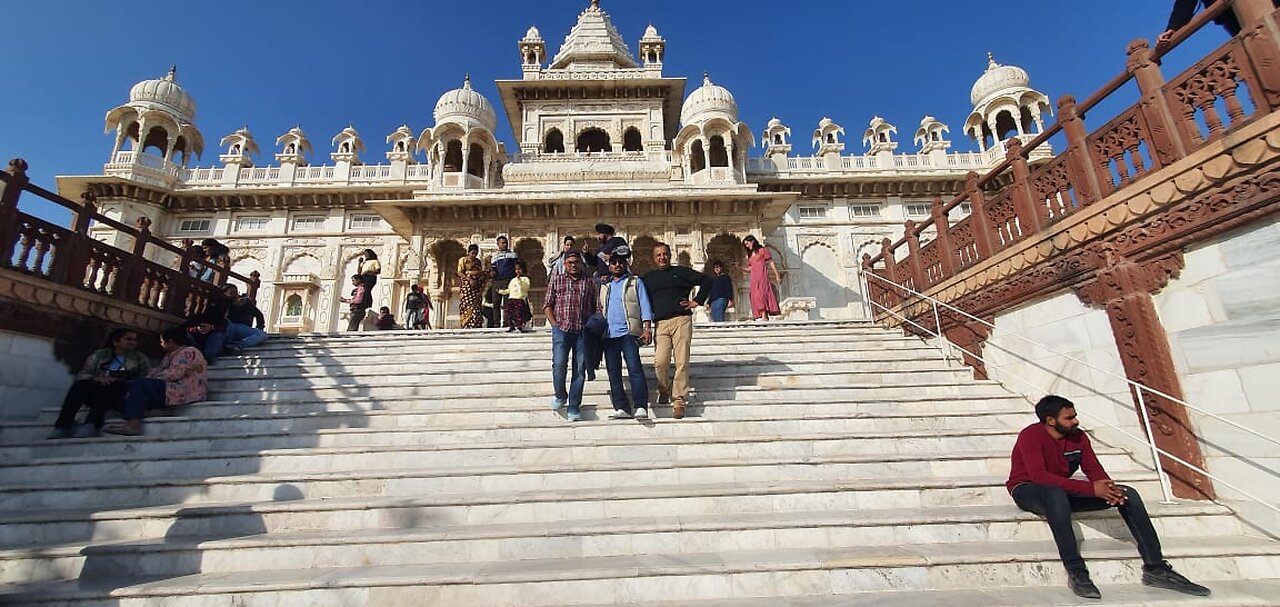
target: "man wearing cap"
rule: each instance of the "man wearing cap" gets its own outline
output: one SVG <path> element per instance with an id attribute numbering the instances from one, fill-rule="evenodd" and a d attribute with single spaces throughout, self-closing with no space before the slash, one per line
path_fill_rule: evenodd
<path id="1" fill-rule="evenodd" d="M 648 388 L 638 348 L 651 342 L 652 336 L 651 328 L 653 316 L 644 282 L 629 272 L 630 248 L 624 244 L 611 249 L 608 261 L 609 274 L 601 289 L 600 307 L 607 324 L 603 342 L 603 352 L 610 383 L 610 395 L 614 411 L 608 415 L 609 419 L 624 419 L 629 418 L 646 419 L 648 415 Z M 622 378 L 622 364 L 625 358 L 631 389 L 631 402 L 629 402 Z"/>
<path id="2" fill-rule="evenodd" d="M 708 276 L 690 268 L 671 265 L 671 246 L 659 242 L 653 249 L 653 259 L 656 267 L 642 278 L 650 297 L 656 328 L 655 335 L 656 347 L 654 365 L 658 389 L 658 404 L 672 403 L 674 419 L 684 418 L 688 392 L 688 371 L 693 323 L 693 310 L 705 304 L 711 291 L 711 282 Z M 669 366 L 673 353 L 675 360 L 674 386 L 669 375 Z M 699 288 L 697 296 L 691 300 L 690 293 L 695 287 Z"/>
<path id="3" fill-rule="evenodd" d="M 599 223 L 594 227 L 600 243 L 600 247 L 597 252 L 597 259 L 596 270 L 602 284 L 608 282 L 611 273 L 608 263 L 612 252 L 619 246 L 626 246 L 626 240 L 617 236 L 613 226 L 603 223 Z"/>

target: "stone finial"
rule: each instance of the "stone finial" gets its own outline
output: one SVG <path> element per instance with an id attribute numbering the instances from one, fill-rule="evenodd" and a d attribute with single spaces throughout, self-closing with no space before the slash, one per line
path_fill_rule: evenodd
<path id="1" fill-rule="evenodd" d="M 166 80 L 171 81 L 176 81 L 176 64 L 171 64 L 171 66 L 165 77 Z"/>
<path id="2" fill-rule="evenodd" d="M 140 231 L 149 231 L 152 224 L 152 220 L 146 216 L 139 216 L 135 222 L 135 227 Z"/>
<path id="3" fill-rule="evenodd" d="M 15 176 L 26 173 L 29 167 L 28 163 L 23 158 L 12 158 L 8 164 L 8 171 L 10 174 Z"/>

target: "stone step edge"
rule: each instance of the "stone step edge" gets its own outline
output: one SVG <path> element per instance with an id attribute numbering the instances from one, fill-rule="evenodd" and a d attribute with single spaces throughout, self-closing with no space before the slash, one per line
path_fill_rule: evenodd
<path id="1" fill-rule="evenodd" d="M 966 452 L 898 454 L 869 454 L 838 456 L 808 456 L 761 458 L 745 461 L 741 458 L 688 461 L 614 461 L 585 463 L 525 464 L 367 469 L 356 471 L 288 472 L 245 474 L 226 476 L 129 478 L 117 481 L 77 481 L 53 480 L 54 484 L 36 483 L 9 483 L 0 488 L 0 496 L 41 491 L 117 489 L 176 487 L 205 487 L 221 485 L 339 482 L 370 480 L 406 480 L 562 474 L 580 474 L 604 472 L 721 469 L 727 468 L 748 469 L 796 466 L 853 465 L 946 461 L 1005 460 L 1009 455 L 1002 451 Z"/>
<path id="2" fill-rule="evenodd" d="M 741 551 L 683 554 L 673 557 L 654 555 L 528 560 L 481 563 L 377 566 L 275 570 L 268 583 L 258 571 L 231 574 L 189 575 L 96 592 L 80 588 L 77 581 L 22 585 L 16 593 L 0 586 L 0 597 L 15 600 L 96 598 L 106 596 L 120 598 L 236 594 L 323 589 L 408 586 L 481 585 L 563 582 L 633 578 L 684 577 L 746 573 L 817 571 L 1006 564 L 1039 563 L 1046 567 L 1058 566 L 1058 556 L 1051 542 L 970 542 L 962 554 L 930 544 L 810 550 Z M 1166 548 L 1166 555 L 1174 559 L 1252 556 L 1280 556 L 1280 543 L 1215 537 L 1187 537 L 1180 545 Z M 1084 543 L 1082 554 L 1090 562 L 1138 559 L 1133 544 L 1117 541 L 1097 540 Z"/>
<path id="3" fill-rule="evenodd" d="M 707 366 L 717 367 L 713 373 L 699 373 L 697 377 L 723 378 L 751 376 L 762 377 L 851 375 L 905 375 L 921 373 L 971 373 L 972 369 L 955 366 L 943 366 L 909 369 L 829 369 L 833 366 L 830 362 L 796 363 L 786 363 L 792 369 L 752 371 L 753 363 L 726 362 L 705 365 L 694 363 L 702 372 Z M 469 372 L 456 370 L 442 371 L 425 368 L 420 371 L 408 370 L 364 373 L 318 374 L 304 376 L 274 377 L 269 374 L 238 377 L 210 377 L 209 382 L 236 382 L 278 380 L 312 380 L 318 378 L 373 378 L 403 376 L 464 376 Z M 522 380 L 531 375 L 549 375 L 549 363 L 546 368 L 489 371 L 489 375 L 520 376 Z M 815 367 L 819 370 L 794 369 L 798 366 Z M 774 365 L 783 363 L 759 363 L 763 365 Z"/>
<path id="4" fill-rule="evenodd" d="M 739 513 L 730 517 L 720 514 L 599 519 L 588 521 L 559 521 L 539 523 L 507 523 L 435 526 L 428 528 L 383 528 L 366 530 L 354 535 L 349 531 L 310 531 L 260 534 L 247 536 L 209 539 L 198 536 L 169 536 L 136 540 L 97 542 L 76 542 L 27 548 L 0 548 L 0 561 L 136 553 L 158 553 L 194 550 L 233 550 L 251 548 L 294 548 L 304 546 L 368 545 L 449 541 L 495 540 L 686 532 L 727 532 L 756 530 L 843 527 L 870 528 L 882 527 L 1043 521 L 1043 517 L 1020 510 L 1011 503 L 1003 506 L 971 506 L 791 512 L 781 518 L 775 513 Z M 1211 502 L 1188 502 L 1169 505 L 1157 502 L 1148 505 L 1152 519 L 1234 516 L 1230 508 Z M 1073 520 L 1091 520 L 1119 517 L 1116 513 L 1105 510 L 1073 514 Z"/>
<path id="5" fill-rule="evenodd" d="M 917 479 L 870 479 L 803 481 L 762 481 L 723 483 L 629 486 L 581 489 L 568 496 L 561 490 L 533 490 L 498 493 L 419 496 L 397 496 L 318 498 L 285 501 L 180 503 L 150 506 L 125 507 L 115 510 L 89 509 L 0 511 L 0 525 L 34 523 L 148 519 L 276 513 L 299 511 L 320 512 L 343 510 L 357 510 L 495 505 L 515 503 L 564 503 L 682 498 L 705 498 L 778 495 L 801 493 L 834 493 L 864 491 L 894 491 L 928 489 L 992 489 L 1005 487 L 1007 476 L 982 476 Z M 1127 471 L 1116 475 L 1115 481 L 1123 483 L 1156 482 L 1158 477 L 1152 472 Z"/>
<path id="6" fill-rule="evenodd" d="M 1048 607 L 1085 605 L 1064 586 L 1052 584 L 1039 586 L 1013 586 L 943 590 L 895 590 L 867 591 L 848 594 L 808 595 L 789 596 L 784 599 L 772 597 L 754 597 L 633 603 L 629 607 L 779 607 L 780 603 L 788 607 L 847 607 L 851 605 L 863 605 L 912 607 L 944 605 L 998 607 L 1025 607 L 1030 604 Z M 1139 584 L 1103 584 L 1101 588 L 1107 607 L 1150 607 L 1169 604 L 1199 607 L 1273 607 L 1277 604 L 1273 597 L 1280 596 L 1280 578 L 1212 581 L 1211 596 L 1199 597 L 1180 594 Z M 571 607 L 613 607 L 615 603 L 572 603 Z"/>
<path id="7" fill-rule="evenodd" d="M 378 453 L 471 451 L 489 450 L 562 449 L 607 448 L 640 446 L 651 447 L 666 447 L 787 443 L 806 443 L 856 441 L 866 437 L 860 435 L 845 433 L 812 433 L 751 436 L 747 435 L 702 435 L 647 437 L 609 437 L 578 440 L 568 444 L 561 440 L 521 441 L 517 443 L 506 442 L 385 445 L 376 447 Z M 168 455 L 164 461 L 196 461 L 208 459 L 224 460 L 243 457 L 249 458 L 334 456 L 367 454 L 371 449 L 366 446 L 349 447 L 306 447 L 257 450 L 219 451 Z M 99 454 L 71 457 L 30 459 L 21 461 L 0 461 L 0 468 L 23 468 L 34 466 L 83 464 L 103 461 Z M 111 463 L 125 463 L 137 461 L 153 461 L 153 457 L 143 453 L 130 453 L 112 457 Z M 1094 447 L 1098 455 L 1131 454 L 1122 449 L 1099 444 Z"/>
<path id="8" fill-rule="evenodd" d="M 841 360 L 847 363 L 889 363 L 906 361 L 942 361 L 941 355 L 935 347 L 922 345 L 918 348 L 899 348 L 880 350 L 861 350 L 857 353 L 864 357 Z M 700 357 L 693 359 L 703 363 L 710 364 L 721 362 L 728 364 L 757 358 L 762 352 L 752 350 L 742 352 L 718 353 L 713 357 Z M 243 354 L 221 357 L 219 361 L 236 361 L 248 363 L 259 362 L 264 359 L 256 349 L 246 350 Z M 774 353 L 792 358 L 800 358 L 804 361 L 820 358 L 827 355 L 811 350 L 793 350 Z M 514 350 L 503 350 L 490 353 L 494 355 L 511 354 L 503 358 L 491 357 L 485 360 L 499 360 L 505 362 L 516 362 L 530 359 L 523 352 Z M 209 370 L 212 372 L 267 368 L 262 365 L 247 365 L 243 367 L 216 365 Z M 345 367 L 372 366 L 384 363 L 366 361 L 361 358 L 341 363 Z M 434 360 L 399 364 L 465 364 L 469 361 L 455 360 Z M 414 355 L 424 357 L 432 355 L 437 351 L 426 351 Z M 918 355 L 919 352 L 931 352 L 930 356 Z M 278 357 L 266 357 L 266 359 L 274 360 Z M 272 368 L 285 365 L 271 365 Z M 549 349 L 542 354 L 549 354 Z"/>

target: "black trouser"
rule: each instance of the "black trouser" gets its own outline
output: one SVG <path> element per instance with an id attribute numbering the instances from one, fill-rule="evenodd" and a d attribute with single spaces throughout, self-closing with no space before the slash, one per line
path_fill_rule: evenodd
<path id="1" fill-rule="evenodd" d="M 349 332 L 354 331 L 358 331 L 361 329 L 361 325 L 366 316 L 370 306 L 352 306 L 350 309 L 350 315 L 347 329 Z"/>
<path id="2" fill-rule="evenodd" d="M 1020 509 L 1046 517 L 1063 563 L 1068 573 L 1088 572 L 1084 561 L 1080 554 L 1071 519 L 1072 512 L 1084 512 L 1104 510 L 1113 507 L 1101 498 L 1073 495 L 1056 486 L 1028 483 L 1021 483 L 1013 489 L 1012 497 Z M 1140 496 L 1132 487 L 1120 485 L 1126 496 L 1126 503 L 1116 507 L 1131 532 L 1145 566 L 1156 566 L 1164 562 L 1159 540 Z"/>
<path id="3" fill-rule="evenodd" d="M 499 289 L 507 289 L 512 279 L 513 278 L 496 278 L 491 281 L 488 292 L 488 301 L 493 304 L 492 311 L 492 315 L 489 319 L 489 328 L 506 326 L 507 322 L 507 316 L 505 312 L 505 305 L 508 299 L 508 295 L 498 293 Z"/>
<path id="4" fill-rule="evenodd" d="M 105 385 L 92 380 L 78 380 L 72 384 L 63 402 L 60 413 L 54 427 L 66 429 L 75 426 L 77 414 L 82 406 L 89 406 L 89 413 L 85 422 L 99 428 L 103 427 L 105 415 L 108 409 L 121 409 L 129 385 L 129 381 L 117 380 Z"/>

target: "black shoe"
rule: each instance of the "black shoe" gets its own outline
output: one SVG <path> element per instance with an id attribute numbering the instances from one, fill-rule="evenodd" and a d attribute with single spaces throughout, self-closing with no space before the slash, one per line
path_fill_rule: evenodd
<path id="1" fill-rule="evenodd" d="M 1144 585 L 1162 588 L 1196 596 L 1207 596 L 1212 592 L 1208 588 L 1194 583 L 1175 571 L 1166 561 L 1161 565 L 1149 569 L 1144 567 L 1142 581 Z"/>
<path id="2" fill-rule="evenodd" d="M 76 428 L 72 427 L 61 428 L 63 427 L 55 427 L 51 433 L 46 438 L 50 440 L 66 439 L 74 437 L 75 429 Z"/>
<path id="3" fill-rule="evenodd" d="M 79 426 L 74 435 L 75 438 L 96 438 L 101 436 L 101 429 L 90 423 L 86 423 Z"/>
<path id="4" fill-rule="evenodd" d="M 1068 584 L 1073 593 L 1079 597 L 1093 599 L 1101 599 L 1101 592 L 1091 580 L 1087 572 L 1082 572 L 1074 573 L 1068 572 Z"/>

